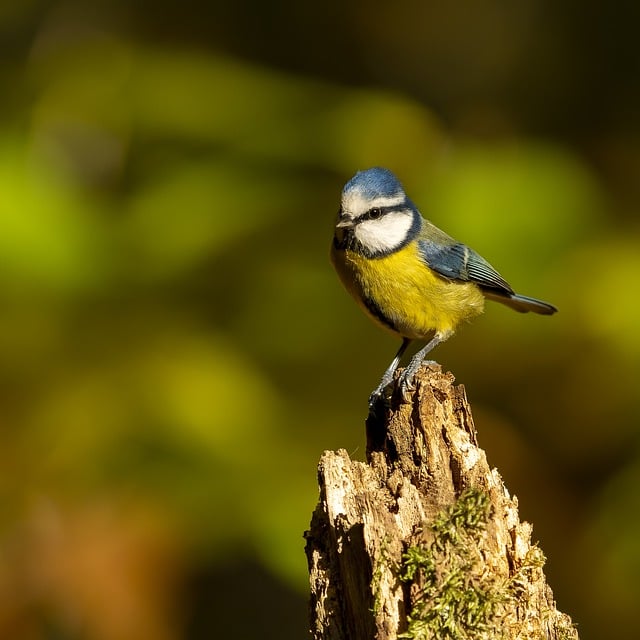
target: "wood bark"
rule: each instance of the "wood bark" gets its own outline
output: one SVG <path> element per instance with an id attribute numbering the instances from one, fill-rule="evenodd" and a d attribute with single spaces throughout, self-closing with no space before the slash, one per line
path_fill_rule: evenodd
<path id="1" fill-rule="evenodd" d="M 389 404 L 367 419 L 367 462 L 352 461 L 345 450 L 323 452 L 318 471 L 320 498 L 305 536 L 311 587 L 310 614 L 312 637 L 316 640 L 355 640 L 409 638 L 467 639 L 484 638 L 565 640 L 579 638 L 570 618 L 557 610 L 543 571 L 544 555 L 531 541 L 532 525 L 519 521 L 517 499 L 509 494 L 497 470 L 489 467 L 485 453 L 479 446 L 471 412 L 462 384 L 455 387 L 451 373 L 442 373 L 438 364 L 429 364 L 418 373 L 410 399 L 404 400 L 396 393 Z"/>

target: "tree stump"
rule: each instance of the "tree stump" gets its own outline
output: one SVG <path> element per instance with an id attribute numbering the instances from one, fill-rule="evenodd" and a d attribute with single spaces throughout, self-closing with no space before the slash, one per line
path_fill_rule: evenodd
<path id="1" fill-rule="evenodd" d="M 532 525 L 519 521 L 517 499 L 510 496 L 497 470 L 489 468 L 484 450 L 479 447 L 470 408 L 462 385 L 454 386 L 451 373 L 442 373 L 438 364 L 428 364 L 416 375 L 415 390 L 408 401 L 393 397 L 390 408 L 384 407 L 367 419 L 367 462 L 352 461 L 345 450 L 323 452 L 318 471 L 320 498 L 305 536 L 311 586 L 311 632 L 314 640 L 461 639 L 578 639 L 570 617 L 558 611 L 543 572 L 544 554 L 531 540 Z"/>

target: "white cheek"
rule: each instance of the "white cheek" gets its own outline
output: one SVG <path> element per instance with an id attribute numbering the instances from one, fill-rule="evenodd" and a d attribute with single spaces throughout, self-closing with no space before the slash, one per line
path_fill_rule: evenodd
<path id="1" fill-rule="evenodd" d="M 413 224 L 413 216 L 407 212 L 394 212 L 375 220 L 367 220 L 357 225 L 354 231 L 356 239 L 365 247 L 373 252 L 386 252 L 394 249 L 399 246 L 405 241 L 410 230 Z"/>

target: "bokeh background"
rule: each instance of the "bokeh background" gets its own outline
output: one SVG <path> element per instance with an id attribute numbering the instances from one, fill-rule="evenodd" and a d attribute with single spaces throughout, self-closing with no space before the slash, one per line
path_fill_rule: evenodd
<path id="1" fill-rule="evenodd" d="M 435 355 L 467 387 L 482 445 L 514 494 L 548 558 L 546 572 L 560 608 L 575 618 L 582 640 L 635 636 L 640 588 L 640 450 L 639 425 L 640 283 L 640 57 L 637 41 L 640 5 L 634 3 L 468 0 L 449 4 L 404 0 L 397 3 L 225 2 L 5 0 L 0 9 L 0 638 L 23 640 L 171 640 L 229 638 L 306 638 L 307 577 L 302 537 L 317 499 L 315 466 L 323 449 L 343 448 L 363 459 L 366 400 L 399 344 L 370 323 L 341 289 L 327 259 L 341 186 L 357 170 L 380 164 L 395 170 L 424 214 L 487 257 L 519 291 L 550 300 L 561 309 L 553 318 L 522 316 L 495 304 Z"/>

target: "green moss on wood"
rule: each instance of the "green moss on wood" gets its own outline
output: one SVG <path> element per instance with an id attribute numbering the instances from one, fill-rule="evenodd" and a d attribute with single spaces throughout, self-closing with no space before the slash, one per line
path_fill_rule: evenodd
<path id="1" fill-rule="evenodd" d="M 428 640 L 433 638 L 457 640 L 488 637 L 492 635 L 496 606 L 508 598 L 507 590 L 498 588 L 493 578 L 485 571 L 479 551 L 479 542 L 485 530 L 490 510 L 489 497 L 483 492 L 471 489 L 464 492 L 453 506 L 439 514 L 430 528 L 433 535 L 433 541 L 428 546 L 419 544 L 409 547 L 403 555 L 398 577 L 408 585 L 411 599 L 411 612 L 407 619 L 408 627 L 398 638 Z"/>
<path id="2" fill-rule="evenodd" d="M 374 568 L 371 585 L 374 598 L 373 611 L 378 614 L 381 604 L 381 582 L 385 571 L 393 570 L 398 580 L 405 585 L 405 599 L 410 611 L 406 621 L 406 630 L 397 637 L 407 640 L 492 640 L 496 638 L 515 638 L 523 640 L 542 640 L 538 630 L 544 625 L 556 640 L 577 640 L 577 633 L 569 617 L 550 607 L 540 609 L 541 601 L 537 597 L 540 581 L 544 582 L 542 571 L 546 559 L 541 550 L 533 545 L 518 568 L 508 577 L 487 565 L 486 558 L 491 556 L 485 535 L 491 512 L 490 496 L 478 489 L 467 489 L 456 502 L 437 516 L 424 537 L 429 542 L 419 542 L 408 547 L 402 555 L 399 566 L 394 567 L 388 552 L 388 540 L 384 540 Z"/>
<path id="3" fill-rule="evenodd" d="M 529 626 L 529 616 L 539 616 L 547 620 L 548 626 L 558 640 L 576 639 L 577 635 L 570 618 L 550 608 L 540 611 L 528 601 L 532 593 L 532 585 L 544 577 L 541 573 L 546 558 L 538 546 L 532 546 L 521 565 L 512 576 L 501 576 L 486 565 L 485 558 L 489 555 L 485 545 L 485 533 L 491 510 L 489 495 L 476 489 L 465 490 L 451 507 L 441 512 L 430 527 L 432 538 L 430 543 L 411 545 L 403 555 L 397 576 L 407 587 L 411 609 L 407 619 L 407 629 L 397 637 L 412 640 L 485 640 L 505 637 L 532 640 L 538 637 L 532 628 L 540 629 L 540 624 Z"/>

